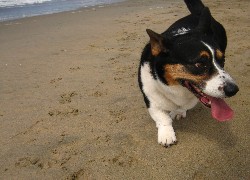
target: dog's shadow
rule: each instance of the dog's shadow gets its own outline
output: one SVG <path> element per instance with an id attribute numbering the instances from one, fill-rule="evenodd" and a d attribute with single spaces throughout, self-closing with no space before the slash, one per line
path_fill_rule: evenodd
<path id="1" fill-rule="evenodd" d="M 187 116 L 185 119 L 179 120 L 175 120 L 173 124 L 175 129 L 178 133 L 178 131 L 193 133 L 197 133 L 204 136 L 209 139 L 218 143 L 221 148 L 228 148 L 236 146 L 237 138 L 231 131 L 229 122 L 219 122 L 211 117 L 210 110 L 211 109 L 207 109 L 201 105 L 198 105 L 197 107 L 187 112 Z"/>

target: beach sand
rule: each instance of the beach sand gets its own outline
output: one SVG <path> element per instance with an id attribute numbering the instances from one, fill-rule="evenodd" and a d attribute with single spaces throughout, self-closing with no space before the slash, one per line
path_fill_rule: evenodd
<path id="1" fill-rule="evenodd" d="M 196 106 L 193 110 L 188 111 L 187 118 L 173 122 L 179 144 L 166 148 L 157 144 L 157 130 L 154 122 L 149 115 L 137 84 L 137 72 L 141 52 L 148 39 L 145 29 L 150 28 L 157 32 L 162 32 L 175 21 L 189 13 L 183 1 L 174 1 L 151 1 L 128 1 L 103 7 L 90 8 L 50 15 L 41 16 L 0 23 L 0 144 L 0 179 L 170 179 L 222 179 L 233 180 L 250 178 L 250 160 L 249 156 L 250 142 L 249 135 L 250 79 L 250 41 L 249 37 L 250 25 L 250 2 L 246 0 L 210 1 L 204 1 L 216 19 L 223 24 L 227 31 L 228 39 L 227 57 L 225 69 L 231 74 L 238 83 L 240 90 L 236 96 L 226 100 L 235 111 L 235 116 L 232 121 L 221 123 L 211 118 L 210 111 L 201 105 Z"/>

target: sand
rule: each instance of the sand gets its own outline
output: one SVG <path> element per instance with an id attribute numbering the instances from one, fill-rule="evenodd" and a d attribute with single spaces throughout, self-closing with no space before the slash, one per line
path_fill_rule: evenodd
<path id="1" fill-rule="evenodd" d="M 199 105 L 187 113 L 187 118 L 179 121 L 173 121 L 179 143 L 169 148 L 165 148 L 157 144 L 157 130 L 147 111 L 137 84 L 137 71 L 141 51 L 148 39 L 145 29 L 149 28 L 160 33 L 175 21 L 189 13 L 183 1 L 158 1 L 128 1 L 103 7 L 90 8 L 50 15 L 41 16 L 0 23 L 0 144 L 0 179 L 146 179 L 224 179 L 250 179 L 250 160 L 249 156 L 250 142 L 249 135 L 250 79 L 250 41 L 249 36 L 250 26 L 250 2 L 246 0 L 210 1 L 204 1 L 209 7 L 214 17 L 222 23 L 227 30 L 228 42 L 226 69 L 238 83 L 240 90 L 236 96 L 227 100 L 228 104 L 235 110 L 235 116 L 232 121 L 221 123 L 211 118 L 209 110 Z"/>

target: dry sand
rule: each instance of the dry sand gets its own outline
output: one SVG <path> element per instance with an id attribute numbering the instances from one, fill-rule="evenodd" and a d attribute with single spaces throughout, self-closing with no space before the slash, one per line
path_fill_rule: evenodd
<path id="1" fill-rule="evenodd" d="M 235 117 L 231 122 L 220 123 L 212 119 L 209 110 L 200 105 L 188 112 L 188 118 L 173 123 L 180 143 L 170 148 L 164 148 L 157 144 L 157 130 L 145 107 L 142 97 L 137 84 L 137 72 L 141 50 L 148 39 L 144 29 L 149 28 L 161 33 L 173 22 L 189 13 L 183 1 L 173 1 L 152 1 L 129 1 L 104 7 L 99 7 L 79 10 L 0 23 L 0 144 L 0 179 L 178 179 L 233 179 L 250 179 L 249 139 L 250 75 L 250 41 L 249 36 L 250 26 L 250 1 L 246 0 L 210 1 L 204 1 L 210 8 L 213 16 L 223 24 L 227 30 L 228 38 L 227 60 L 226 68 L 236 80 L 240 87 L 240 92 L 234 97 L 227 100 L 235 111 Z"/>

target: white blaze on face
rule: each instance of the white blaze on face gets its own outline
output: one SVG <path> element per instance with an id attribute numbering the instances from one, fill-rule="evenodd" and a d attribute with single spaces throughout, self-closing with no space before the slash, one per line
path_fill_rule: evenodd
<path id="1" fill-rule="evenodd" d="M 211 52 L 212 56 L 212 61 L 215 68 L 217 72 L 216 72 L 214 76 L 213 76 L 207 81 L 204 90 L 203 88 L 203 92 L 211 96 L 219 98 L 224 98 L 225 96 L 224 87 L 226 84 L 227 83 L 232 82 L 230 83 L 234 83 L 234 81 L 231 77 L 227 72 L 225 72 L 223 68 L 219 66 L 215 59 L 215 50 L 210 47 L 209 45 L 204 42 L 202 42 L 209 50 Z"/>

